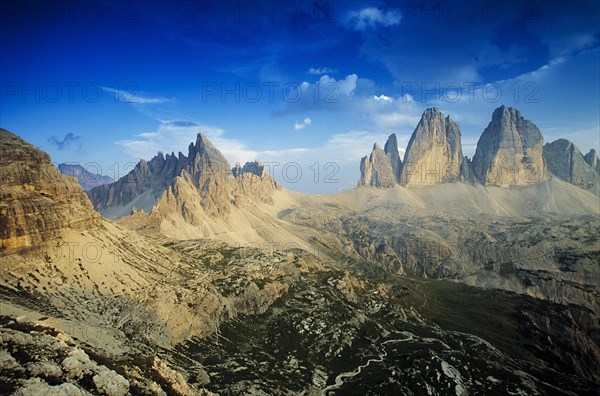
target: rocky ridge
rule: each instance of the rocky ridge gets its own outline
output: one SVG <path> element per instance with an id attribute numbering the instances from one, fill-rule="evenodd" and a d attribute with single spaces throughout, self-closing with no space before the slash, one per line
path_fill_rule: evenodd
<path id="1" fill-rule="evenodd" d="M 3 385 L 3 392 L 11 391 L 15 395 L 84 395 L 99 394 L 113 396 L 124 396 L 130 394 L 152 395 L 169 394 L 184 396 L 210 396 L 214 394 L 205 390 L 198 390 L 190 386 L 180 372 L 173 370 L 159 358 L 139 359 L 135 361 L 104 360 L 87 347 L 63 331 L 58 323 L 50 319 L 46 319 L 28 322 L 0 316 L 0 381 Z"/>
<path id="2" fill-rule="evenodd" d="M 227 233 L 239 226 L 240 217 L 254 217 L 257 205 L 271 205 L 273 201 L 273 194 L 282 189 L 259 161 L 249 162 L 242 166 L 238 164 L 232 168 L 222 154 L 205 136 L 199 133 L 195 143 L 189 144 L 187 156 L 179 153 L 178 157 L 171 155 L 164 156 L 160 153 L 148 162 L 141 160 L 130 173 L 112 184 L 101 186 L 90 190 L 88 194 L 95 208 L 103 215 L 109 218 L 124 218 L 138 210 L 136 223 L 143 227 L 153 227 L 156 232 L 175 237 L 186 238 L 191 235 L 198 237 L 219 233 Z M 123 223 L 132 223 L 125 219 Z M 141 224 L 145 218 L 145 225 Z"/>
<path id="3" fill-rule="evenodd" d="M 0 152 L 3 162 L 1 169 L 0 202 L 0 237 L 2 253 L 20 249 L 33 248 L 55 239 L 64 229 L 80 229 L 90 224 L 98 223 L 99 217 L 94 211 L 83 190 L 74 178 L 63 177 L 53 165 L 48 154 L 39 150 L 7 130 L 0 129 Z"/>
<path id="4" fill-rule="evenodd" d="M 255 198 L 264 201 L 269 199 L 265 195 L 268 190 L 274 191 L 280 188 L 265 170 L 263 165 L 258 162 L 250 162 L 241 167 L 232 168 L 219 150 L 214 147 L 207 137 L 199 132 L 196 142 L 189 145 L 187 157 L 180 152 L 177 156 L 170 154 L 165 157 L 161 151 L 150 161 L 141 160 L 132 171 L 114 183 L 96 187 L 89 191 L 88 195 L 96 210 L 110 218 L 118 218 L 130 214 L 134 208 L 150 213 L 163 197 L 173 197 L 185 184 L 198 191 L 199 198 L 194 203 L 210 216 L 218 216 L 228 213 L 232 206 L 236 205 L 242 195 L 251 200 Z"/>
<path id="5" fill-rule="evenodd" d="M 543 148 L 544 161 L 549 172 L 563 180 L 582 188 L 587 189 L 598 183 L 598 175 L 595 169 L 593 168 L 595 151 L 591 150 L 588 163 L 576 145 L 565 139 L 559 139 L 553 142 L 545 144 Z"/>
<path id="6" fill-rule="evenodd" d="M 84 190 L 87 191 L 95 187 L 100 185 L 113 183 L 114 181 L 111 177 L 90 172 L 82 166 L 78 164 L 67 163 L 63 163 L 58 165 L 58 169 L 63 175 L 75 177 Z"/>

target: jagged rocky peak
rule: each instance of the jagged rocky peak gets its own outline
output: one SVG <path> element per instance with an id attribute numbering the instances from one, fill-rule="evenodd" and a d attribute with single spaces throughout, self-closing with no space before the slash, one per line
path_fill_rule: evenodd
<path id="1" fill-rule="evenodd" d="M 401 178 L 401 172 L 402 162 L 400 158 L 399 153 L 396 134 L 392 133 L 388 138 L 384 146 L 384 152 L 390 161 L 396 182 L 399 183 Z"/>
<path id="2" fill-rule="evenodd" d="M 390 151 L 389 155 L 375 143 L 372 151 L 369 157 L 366 156 L 362 158 L 360 166 L 361 178 L 358 185 L 385 188 L 392 187 L 397 184 L 397 175 L 392 164 L 393 152 L 392 154 L 395 138 L 395 134 L 392 140 L 391 135 L 386 144 L 386 146 Z M 396 146 L 396 153 L 397 151 L 397 144 Z"/>
<path id="3" fill-rule="evenodd" d="M 24 248 L 35 248 L 60 235 L 62 230 L 69 228 L 84 228 L 94 224 L 99 220 L 83 190 L 75 178 L 62 175 L 52 163 L 48 154 L 38 149 L 7 130 L 0 128 L 0 157 L 3 161 L 0 173 L 1 182 L 0 187 L 0 238 L 2 251 L 13 251 Z"/>
<path id="4" fill-rule="evenodd" d="M 232 207 L 247 199 L 270 202 L 270 194 L 276 189 L 281 188 L 277 184 L 265 171 L 263 164 L 257 161 L 246 163 L 242 168 L 238 163 L 233 169 L 222 154 L 203 133 L 199 133 L 195 142 L 189 143 L 187 156 L 183 154 L 165 156 L 161 152 L 148 162 L 141 160 L 130 173 L 114 183 L 92 189 L 88 193 L 96 209 L 109 218 L 119 218 L 131 214 L 134 207 L 161 219 L 165 219 L 175 212 L 184 214 L 185 220 L 191 224 L 201 224 L 205 215 L 218 217 L 229 213 Z"/>
<path id="5" fill-rule="evenodd" d="M 473 168 L 474 174 L 481 183 L 488 185 L 505 186 L 530 184 L 540 182 L 546 178 L 543 154 L 543 137 L 540 131 L 534 123 L 524 118 L 518 110 L 503 105 L 495 110 L 492 116 L 492 120 L 483 132 L 477 144 L 476 152 L 473 158 Z"/>
<path id="6" fill-rule="evenodd" d="M 419 123 L 413 133 L 407 147 L 402 167 L 401 184 L 408 187 L 427 185 L 459 181 L 463 157 L 462 153 L 460 128 L 450 117 L 446 116 L 437 108 L 428 108 L 423 114 Z"/>
<path id="7" fill-rule="evenodd" d="M 141 160 L 137 163 L 133 170 L 113 183 L 91 189 L 88 194 L 96 210 L 110 218 L 117 218 L 129 214 L 134 206 L 149 212 L 177 176 L 187 175 L 195 185 L 205 184 L 208 179 L 225 179 L 230 176 L 230 166 L 219 150 L 215 148 L 205 135 L 198 133 L 195 143 L 190 143 L 187 156 L 179 152 L 178 156 L 172 154 L 165 157 L 161 151 L 149 161 Z"/>
<path id="8" fill-rule="evenodd" d="M 208 162 L 215 164 L 220 164 L 226 166 L 229 170 L 230 167 L 227 161 L 220 151 L 216 148 L 204 134 L 198 132 L 195 144 L 191 143 L 188 149 L 188 160 L 193 161 L 197 156 Z"/>
<path id="9" fill-rule="evenodd" d="M 557 177 L 579 187 L 588 188 L 592 186 L 597 182 L 598 176 L 595 169 L 586 160 L 576 145 L 565 139 L 559 139 L 553 142 L 543 145 L 543 154 L 545 163 L 548 171 Z"/>
<path id="10" fill-rule="evenodd" d="M 585 153 L 584 159 L 596 172 L 596 173 L 600 174 L 600 161 L 597 154 L 595 149 L 590 149 L 590 150 L 586 155 Z"/>

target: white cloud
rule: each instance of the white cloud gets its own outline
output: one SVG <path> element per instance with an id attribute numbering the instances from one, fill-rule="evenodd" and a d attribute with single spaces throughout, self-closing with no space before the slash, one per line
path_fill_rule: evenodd
<path id="1" fill-rule="evenodd" d="M 393 102 L 393 99 L 390 97 L 383 94 L 382 94 L 379 96 L 374 95 L 373 97 L 376 101 L 391 102 L 389 103 Z"/>
<path id="2" fill-rule="evenodd" d="M 308 126 L 312 123 L 312 119 L 311 119 L 307 117 L 301 122 L 296 121 L 294 125 L 294 129 L 298 131 L 299 130 L 301 130 Z"/>
<path id="3" fill-rule="evenodd" d="M 172 152 L 176 154 L 181 151 L 184 155 L 188 155 L 187 150 L 190 143 L 194 143 L 199 132 L 203 133 L 224 156 L 232 164 L 238 162 L 242 164 L 249 161 L 260 160 L 265 161 L 301 157 L 310 149 L 304 148 L 296 148 L 276 150 L 255 150 L 248 148 L 247 144 L 240 140 L 225 137 L 225 132 L 222 128 L 194 122 L 168 121 L 162 120 L 156 131 L 137 134 L 128 139 L 121 140 L 116 142 L 125 152 L 137 160 L 142 159 L 148 160 L 152 158 L 160 151 L 166 154 Z M 303 121 L 310 125 L 309 117 Z"/>
<path id="4" fill-rule="evenodd" d="M 415 127 L 418 123 L 420 119 L 420 115 L 413 115 L 407 114 L 400 112 L 389 112 L 391 113 L 374 114 L 374 120 L 377 125 L 383 127 L 388 127 L 410 126 Z"/>
<path id="5" fill-rule="evenodd" d="M 400 128 L 411 130 L 416 126 L 419 121 L 424 108 L 422 105 L 413 101 L 410 95 L 406 95 L 397 97 L 390 97 L 383 94 L 379 96 L 373 96 L 363 101 L 362 110 L 373 125 L 382 128 L 391 128 L 395 129 Z"/>
<path id="6" fill-rule="evenodd" d="M 116 89 L 109 87 L 101 87 L 103 91 L 110 93 L 114 95 L 115 101 L 126 103 L 135 104 L 159 104 L 170 103 L 174 102 L 174 98 L 152 97 L 148 96 L 144 94 L 137 92 L 136 87 L 131 87 L 131 89 Z"/>
<path id="7" fill-rule="evenodd" d="M 343 79 L 338 80 L 328 75 L 321 76 L 317 81 L 310 83 L 305 81 L 299 85 L 300 91 L 299 100 L 285 102 L 281 108 L 274 113 L 278 115 L 285 115 L 295 113 L 302 113 L 318 111 L 341 111 L 349 114 L 353 117 L 367 121 L 369 125 L 381 128 L 396 128 L 407 127 L 412 131 L 418 122 L 424 109 L 424 105 L 413 100 L 412 96 L 406 93 L 402 96 L 389 96 L 384 94 L 374 95 L 377 87 L 371 80 L 360 78 L 355 74 L 349 74 Z M 300 130 L 308 126 L 302 122 L 295 121 L 294 130 Z"/>
<path id="8" fill-rule="evenodd" d="M 347 110 L 347 106 L 351 106 L 355 95 L 365 95 L 361 93 L 373 83 L 369 80 L 363 79 L 359 79 L 356 74 L 351 74 L 342 79 L 338 80 L 328 75 L 323 75 L 317 80 L 313 82 L 309 82 L 305 81 L 299 84 L 297 90 L 289 95 L 289 97 L 282 104 L 280 108 L 274 111 L 274 115 L 285 115 L 293 113 L 303 113 L 314 110 L 318 111 L 327 110 Z"/>
<path id="9" fill-rule="evenodd" d="M 359 159 L 369 154 L 374 143 L 378 143 L 382 147 L 390 133 L 378 131 L 352 130 L 350 132 L 332 135 L 325 145 L 324 150 L 336 153 L 335 161 L 356 163 L 358 170 Z"/>
<path id="10" fill-rule="evenodd" d="M 401 13 L 397 10 L 391 10 L 387 11 L 374 7 L 369 7 L 356 11 L 352 11 L 348 13 L 347 22 L 354 30 L 364 30 L 381 26 L 386 27 L 397 25 L 399 24 L 402 18 Z"/>
<path id="11" fill-rule="evenodd" d="M 127 154 L 137 159 L 144 159 L 148 160 L 153 157 L 161 150 L 164 154 L 173 152 L 177 153 L 180 151 L 187 155 L 185 151 L 191 142 L 195 142 L 197 133 L 201 132 L 207 136 L 212 140 L 218 139 L 223 133 L 222 129 L 208 125 L 188 122 L 168 121 L 162 120 L 159 125 L 156 131 L 145 132 L 137 134 L 127 139 L 120 140 L 116 142 Z"/>
<path id="12" fill-rule="evenodd" d="M 316 68 L 311 67 L 307 72 L 308 74 L 315 75 L 320 75 L 336 73 L 338 71 L 337 70 L 326 67 L 322 67 Z"/>

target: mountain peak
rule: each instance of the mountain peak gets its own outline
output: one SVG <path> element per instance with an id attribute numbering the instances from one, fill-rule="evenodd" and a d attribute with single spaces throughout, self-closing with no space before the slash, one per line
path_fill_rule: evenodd
<path id="1" fill-rule="evenodd" d="M 595 165 L 590 164 L 582 154 L 577 146 L 567 139 L 561 138 L 543 146 L 543 152 L 545 164 L 547 168 L 553 175 L 574 185 L 587 189 L 594 185 L 597 181 L 598 176 L 596 172 Z"/>
<path id="2" fill-rule="evenodd" d="M 532 122 L 524 118 L 517 109 L 502 105 L 493 112 L 492 119 L 482 134 L 477 144 L 476 152 L 473 158 L 473 168 L 475 176 L 484 184 L 501 186 L 520 185 L 538 182 L 544 180 L 543 137 L 537 126 Z"/>
<path id="3" fill-rule="evenodd" d="M 58 169 L 61 174 L 68 176 L 75 177 L 84 190 L 87 191 L 94 187 L 99 185 L 108 184 L 114 182 L 114 180 L 108 176 L 105 176 L 98 173 L 96 174 L 90 172 L 82 166 L 76 163 L 62 163 L 58 165 Z"/>
<path id="4" fill-rule="evenodd" d="M 516 120 L 524 120 L 524 118 L 521 114 L 518 109 L 511 107 L 506 106 L 502 105 L 495 109 L 492 115 L 492 120 L 505 120 L 509 119 Z"/>
<path id="5" fill-rule="evenodd" d="M 203 133 L 198 133 L 195 142 L 189 143 L 187 156 L 180 153 L 177 157 L 167 155 L 167 159 L 163 160 L 160 154 L 150 161 L 141 160 L 134 170 L 114 183 L 91 189 L 88 194 L 96 209 L 106 216 L 112 218 L 118 218 L 129 215 L 134 207 L 152 215 L 156 206 L 160 206 L 160 215 L 166 216 L 181 209 L 181 213 L 195 213 L 184 218 L 189 220 L 194 217 L 194 224 L 200 224 L 200 219 L 207 215 L 216 217 L 226 215 L 232 207 L 245 199 L 269 202 L 270 193 L 280 187 L 266 174 L 263 164 L 257 161 L 245 164 L 243 168 L 238 165 L 232 169 L 223 155 Z M 258 176 L 259 180 L 250 176 Z"/>
<path id="6" fill-rule="evenodd" d="M 196 142 L 196 147 L 199 147 L 212 146 L 212 144 L 208 138 L 201 132 L 200 131 L 197 135 Z"/>
<path id="7" fill-rule="evenodd" d="M 600 174 L 600 161 L 597 154 L 596 150 L 592 148 L 586 155 L 585 153 L 584 159 L 592 168 L 592 169 L 596 171 L 596 173 Z"/>
<path id="8" fill-rule="evenodd" d="M 384 154 L 388 157 L 391 164 L 395 179 L 396 183 L 400 183 L 401 173 L 401 169 L 402 163 L 399 154 L 396 134 L 392 132 L 389 136 L 384 146 Z"/>
<path id="9" fill-rule="evenodd" d="M 201 157 L 203 161 L 221 165 L 226 169 L 230 169 L 229 163 L 222 154 L 203 133 L 199 132 L 197 135 L 195 144 L 191 142 L 188 148 L 188 159 L 191 161 L 195 161 L 197 156 Z"/>
<path id="10" fill-rule="evenodd" d="M 359 185 L 385 188 L 392 187 L 397 183 L 399 172 L 400 162 L 398 154 L 397 146 L 395 146 L 396 154 L 395 158 L 393 155 L 395 140 L 395 135 L 391 134 L 384 147 L 386 151 L 382 150 L 377 143 L 374 144 L 372 151 L 369 157 L 366 156 L 362 158 L 360 167 L 361 177 Z"/>
<path id="11" fill-rule="evenodd" d="M 460 175 L 462 160 L 461 136 L 459 126 L 437 108 L 427 108 L 423 114 L 419 123 L 413 133 L 407 147 L 402 168 L 401 183 L 408 187 L 457 181 Z"/>
<path id="12" fill-rule="evenodd" d="M 442 114 L 439 108 L 435 107 L 430 107 L 432 108 L 427 108 L 422 115 L 422 118 L 430 118 Z"/>

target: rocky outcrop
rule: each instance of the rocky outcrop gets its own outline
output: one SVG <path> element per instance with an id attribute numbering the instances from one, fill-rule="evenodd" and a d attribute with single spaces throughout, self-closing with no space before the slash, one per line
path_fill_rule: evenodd
<path id="1" fill-rule="evenodd" d="M 544 160 L 548 171 L 559 178 L 579 187 L 588 188 L 592 186 L 596 183 L 598 176 L 595 171 L 585 159 L 578 148 L 571 141 L 564 139 L 559 139 L 553 142 L 543 145 L 543 150 Z"/>
<path id="2" fill-rule="evenodd" d="M 399 155 L 396 136 L 395 134 L 391 134 L 385 144 L 383 151 L 376 142 L 369 157 L 365 156 L 361 160 L 360 170 L 361 174 L 359 185 L 386 188 L 392 187 L 399 183 L 402 165 Z"/>
<path id="3" fill-rule="evenodd" d="M 81 187 L 74 178 L 63 176 L 52 164 L 49 155 L 33 146 L 7 130 L 0 128 L 0 151 L 2 160 L 0 194 L 0 236 L 2 251 L 12 251 L 16 249 L 36 247 L 60 235 L 61 231 L 68 228 L 77 228 L 97 222 L 99 217 L 95 212 Z"/>
<path id="4" fill-rule="evenodd" d="M 367 158 L 366 156 L 362 158 L 360 167 L 361 173 L 361 178 L 360 185 L 387 188 L 392 187 L 397 183 L 391 163 L 383 150 L 375 142 L 371 155 Z"/>
<path id="5" fill-rule="evenodd" d="M 52 325 L 53 321 L 23 322 L 11 320 L 8 324 L 0 327 L 0 335 L 2 339 L 0 346 L 0 377 L 5 391 L 17 395 L 81 395 L 98 394 L 116 396 L 124 396 L 130 394 L 171 394 L 191 396 L 209 396 L 214 394 L 204 389 L 197 389 L 189 385 L 181 373 L 172 369 L 162 360 L 154 356 L 140 357 L 131 361 L 115 361 L 96 354 L 88 354 L 74 338 Z"/>
<path id="6" fill-rule="evenodd" d="M 584 156 L 584 160 L 590 165 L 590 167 L 596 171 L 596 173 L 600 174 L 600 161 L 597 154 L 595 149 L 590 149 L 590 151 Z"/>
<path id="7" fill-rule="evenodd" d="M 461 144 L 461 136 L 459 127 L 449 116 L 445 117 L 437 108 L 429 108 L 424 112 L 420 121 L 413 133 L 407 147 L 402 169 L 401 184 L 407 187 L 412 187 L 459 181 L 461 166 L 463 158 Z"/>
<path id="8" fill-rule="evenodd" d="M 99 173 L 94 174 L 79 164 L 62 163 L 57 166 L 62 175 L 75 177 L 84 190 L 87 191 L 97 186 L 113 183 L 114 181 L 111 177 L 99 174 Z M 98 171 L 94 165 L 91 169 Z"/>
<path id="9" fill-rule="evenodd" d="M 543 137 L 537 126 L 522 116 L 517 109 L 501 106 L 494 111 L 491 121 L 482 134 L 477 144 L 476 152 L 473 158 L 473 168 L 475 176 L 482 184 L 501 186 L 522 185 L 540 182 L 545 179 L 543 152 Z"/>
<path id="10" fill-rule="evenodd" d="M 397 183 L 400 183 L 401 177 L 402 163 L 399 154 L 398 146 L 397 142 L 397 138 L 395 134 L 391 134 L 386 142 L 384 146 L 384 152 L 389 159 L 392 167 L 393 173 Z"/>

